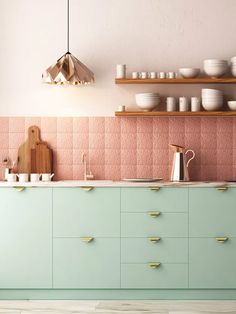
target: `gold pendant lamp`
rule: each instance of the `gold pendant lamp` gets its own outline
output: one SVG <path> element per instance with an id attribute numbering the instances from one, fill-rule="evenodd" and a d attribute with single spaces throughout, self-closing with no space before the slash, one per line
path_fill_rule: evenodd
<path id="1" fill-rule="evenodd" d="M 62 57 L 58 59 L 56 63 L 51 66 L 43 73 L 42 77 L 44 83 L 62 85 L 85 85 L 94 82 L 94 76 L 93 72 L 88 69 L 85 65 L 69 52 L 69 31 L 70 13 L 69 8 L 70 10 L 70 6 L 69 0 L 67 0 L 67 51 Z"/>

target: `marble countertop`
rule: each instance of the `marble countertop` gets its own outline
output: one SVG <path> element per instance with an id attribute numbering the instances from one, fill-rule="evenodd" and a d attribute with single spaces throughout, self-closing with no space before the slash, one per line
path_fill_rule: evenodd
<path id="1" fill-rule="evenodd" d="M 236 187 L 236 182 L 216 181 L 204 181 L 176 182 L 165 181 L 151 182 L 128 182 L 122 181 L 100 180 L 83 181 L 81 180 L 66 180 L 62 181 L 42 182 L 27 182 L 23 183 L 19 182 L 12 182 L 0 181 L 0 187 L 42 187 L 83 187 L 87 186 L 98 187 L 147 187 L 151 186 L 162 187 L 219 187 L 223 186 L 232 187 Z"/>

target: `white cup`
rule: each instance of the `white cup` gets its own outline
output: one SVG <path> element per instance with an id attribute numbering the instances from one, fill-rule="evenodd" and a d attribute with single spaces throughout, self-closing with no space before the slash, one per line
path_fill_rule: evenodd
<path id="1" fill-rule="evenodd" d="M 140 75 L 139 72 L 132 72 L 132 78 L 134 79 L 138 79 Z"/>
<path id="2" fill-rule="evenodd" d="M 191 110 L 192 112 L 196 112 L 200 111 L 200 99 L 197 97 L 191 97 Z"/>
<path id="3" fill-rule="evenodd" d="M 51 181 L 52 177 L 53 179 L 54 174 L 48 173 L 43 173 L 42 175 L 41 173 L 42 179 L 43 182 L 47 182 Z"/>
<path id="4" fill-rule="evenodd" d="M 126 110 L 126 106 L 125 105 L 122 105 L 118 106 L 118 111 L 121 112 L 125 112 Z"/>
<path id="5" fill-rule="evenodd" d="M 18 176 L 19 182 L 23 182 L 21 183 L 25 182 L 28 182 L 29 181 L 29 177 L 28 173 L 19 173 L 21 174 L 16 174 L 17 178 Z"/>
<path id="6" fill-rule="evenodd" d="M 14 173 L 9 173 L 7 176 L 7 181 L 10 182 L 16 182 L 17 180 L 17 175 Z"/>
<path id="7" fill-rule="evenodd" d="M 121 79 L 126 77 L 126 65 L 124 64 L 117 64 L 116 69 L 116 77 L 117 79 Z"/>
<path id="8" fill-rule="evenodd" d="M 179 100 L 179 111 L 184 112 L 188 111 L 189 109 L 189 102 L 187 97 L 180 97 Z"/>
<path id="9" fill-rule="evenodd" d="M 151 72 L 150 71 L 149 76 L 151 79 L 156 79 L 157 75 L 157 73 L 155 72 Z"/>
<path id="10" fill-rule="evenodd" d="M 175 72 L 168 72 L 168 78 L 172 79 L 175 78 Z"/>
<path id="11" fill-rule="evenodd" d="M 177 104 L 176 99 L 175 97 L 167 97 L 166 101 L 167 107 L 167 111 L 169 112 L 176 111 L 176 102 Z"/>
<path id="12" fill-rule="evenodd" d="M 41 177 L 41 174 L 35 173 L 31 173 L 30 176 L 30 181 L 33 182 L 39 182 Z"/>
<path id="13" fill-rule="evenodd" d="M 163 79 L 166 78 L 166 73 L 164 72 L 159 72 L 159 78 Z"/>
<path id="14" fill-rule="evenodd" d="M 148 77 L 148 73 L 146 72 L 141 72 L 141 78 L 143 79 L 147 79 Z"/>

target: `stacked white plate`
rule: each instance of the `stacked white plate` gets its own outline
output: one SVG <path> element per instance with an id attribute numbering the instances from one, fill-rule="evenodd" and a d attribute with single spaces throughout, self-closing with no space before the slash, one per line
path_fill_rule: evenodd
<path id="1" fill-rule="evenodd" d="M 231 60 L 231 71 L 233 76 L 236 77 L 236 57 L 232 57 Z"/>
<path id="2" fill-rule="evenodd" d="M 160 102 L 160 95 L 157 93 L 142 93 L 140 94 L 136 94 L 135 97 L 137 106 L 141 109 L 145 111 L 150 111 L 157 107 Z"/>
<path id="3" fill-rule="evenodd" d="M 228 68 L 228 64 L 227 60 L 211 59 L 207 59 L 209 60 L 204 60 L 204 70 L 207 75 L 214 78 L 220 77 L 224 75 L 227 72 Z"/>
<path id="4" fill-rule="evenodd" d="M 215 111 L 220 109 L 223 105 L 223 92 L 219 90 L 213 89 L 202 89 L 202 105 L 205 110 L 210 111 Z"/>

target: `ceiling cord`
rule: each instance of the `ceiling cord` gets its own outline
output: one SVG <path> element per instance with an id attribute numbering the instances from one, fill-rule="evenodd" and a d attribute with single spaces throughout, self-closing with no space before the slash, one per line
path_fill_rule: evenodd
<path id="1" fill-rule="evenodd" d="M 70 23 L 70 19 L 69 21 L 70 17 L 70 15 L 69 8 L 70 10 L 69 0 L 67 0 L 67 51 L 69 52 L 70 47 L 69 46 L 69 39 Z"/>

